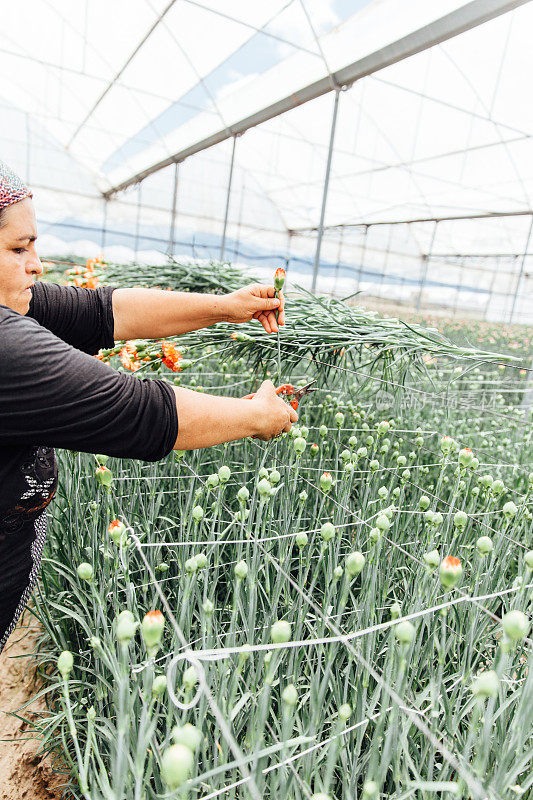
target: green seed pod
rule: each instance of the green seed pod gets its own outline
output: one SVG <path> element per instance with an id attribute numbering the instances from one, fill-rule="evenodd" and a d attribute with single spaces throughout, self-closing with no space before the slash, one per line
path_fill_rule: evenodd
<path id="1" fill-rule="evenodd" d="M 327 522 L 322 525 L 320 530 L 320 534 L 324 542 L 327 542 L 334 538 L 336 531 L 335 526 L 331 522 Z"/>
<path id="2" fill-rule="evenodd" d="M 382 532 L 386 531 L 390 528 L 391 524 L 388 516 L 384 513 L 379 515 L 375 521 L 375 526 Z"/>
<path id="3" fill-rule="evenodd" d="M 500 681 L 495 671 L 491 670 L 487 670 L 476 677 L 473 682 L 471 689 L 474 696 L 485 699 L 491 697 L 496 697 L 498 693 Z"/>
<path id="4" fill-rule="evenodd" d="M 412 642 L 415 635 L 415 629 L 411 622 L 405 620 L 401 622 L 394 626 L 394 633 L 396 638 L 399 643 L 404 645 L 409 644 Z"/>
<path id="5" fill-rule="evenodd" d="M 338 713 L 339 721 L 346 722 L 352 714 L 352 708 L 347 702 L 339 707 Z"/>
<path id="6" fill-rule="evenodd" d="M 294 449 L 297 455 L 301 455 L 305 451 L 307 444 L 306 440 L 300 436 L 294 440 L 293 446 L 294 444 Z"/>
<path id="7" fill-rule="evenodd" d="M 57 662 L 57 666 L 58 670 L 63 678 L 66 679 L 68 678 L 73 668 L 73 654 L 69 651 L 63 651 L 58 658 Z"/>
<path id="8" fill-rule="evenodd" d="M 182 744 L 174 744 L 167 748 L 163 754 L 161 761 L 161 777 L 170 789 L 175 789 L 182 785 L 188 779 L 194 764 L 194 757 L 192 752 L 189 748 Z"/>
<path id="9" fill-rule="evenodd" d="M 240 560 L 234 567 L 234 573 L 237 580 L 242 580 L 247 577 L 248 571 L 248 566 L 244 560 Z"/>
<path id="10" fill-rule="evenodd" d="M 154 678 L 152 686 L 152 695 L 155 697 L 161 697 L 166 690 L 167 686 L 167 680 L 166 675 L 159 675 Z"/>
<path id="11" fill-rule="evenodd" d="M 199 523 L 202 519 L 204 516 L 204 512 L 205 514 L 203 507 L 199 505 L 196 505 L 192 510 L 192 516 L 195 523 Z"/>
<path id="12" fill-rule="evenodd" d="M 202 741 L 202 733 L 197 727 L 189 723 L 179 726 L 177 725 L 173 727 L 171 734 L 174 743 L 186 746 L 191 752 L 195 753 Z"/>
<path id="13" fill-rule="evenodd" d="M 163 634 L 165 623 L 165 618 L 161 611 L 156 609 L 148 612 L 144 617 L 141 626 L 141 634 L 145 645 L 150 656 L 154 656 L 159 647 Z"/>
<path id="14" fill-rule="evenodd" d="M 259 494 L 262 499 L 265 499 L 271 496 L 272 492 L 272 487 L 270 483 L 266 478 L 262 478 L 257 485 L 257 489 Z"/>
<path id="15" fill-rule="evenodd" d="M 93 580 L 94 572 L 92 565 L 86 562 L 79 564 L 77 569 L 77 573 L 81 580 L 85 580 L 89 582 Z"/>
<path id="16" fill-rule="evenodd" d="M 362 570 L 364 566 L 365 562 L 365 558 L 363 554 L 359 551 L 355 551 L 350 553 L 346 557 L 345 564 L 345 568 L 347 573 L 350 578 L 356 577 Z"/>
<path id="17" fill-rule="evenodd" d="M 486 536 L 482 536 L 477 539 L 476 543 L 476 547 L 478 552 L 480 556 L 484 556 L 489 554 L 493 549 L 493 543 L 490 537 Z"/>
<path id="18" fill-rule="evenodd" d="M 439 552 L 435 549 L 424 554 L 423 559 L 429 568 L 434 569 L 438 568 L 441 562 L 441 558 Z"/>
<path id="19" fill-rule="evenodd" d="M 214 612 L 214 605 L 212 601 L 208 598 L 203 602 L 202 606 L 202 610 L 207 616 L 211 616 Z"/>
<path id="20" fill-rule="evenodd" d="M 160 562 L 160 563 L 156 565 L 155 569 L 160 572 L 165 572 L 169 570 L 169 565 L 165 562 Z"/>
<path id="21" fill-rule="evenodd" d="M 230 480 L 231 476 L 231 471 L 229 467 L 223 464 L 218 470 L 218 477 L 221 484 L 226 484 Z"/>
<path id="22" fill-rule="evenodd" d="M 530 625 L 529 621 L 525 614 L 518 610 L 512 610 L 505 614 L 502 620 L 502 624 L 505 635 L 509 640 L 515 642 L 527 636 L 529 631 Z"/>
<path id="23" fill-rule="evenodd" d="M 399 603 L 396 602 L 391 606 L 390 611 L 391 618 L 392 620 L 397 619 L 401 616 L 401 607 Z"/>
<path id="24" fill-rule="evenodd" d="M 308 537 L 306 533 L 304 532 L 298 532 L 295 537 L 295 541 L 296 545 L 300 548 L 302 548 L 306 546 L 308 542 Z"/>
<path id="25" fill-rule="evenodd" d="M 282 700 L 287 706 L 292 707 L 296 705 L 298 700 L 298 696 L 297 691 L 294 684 L 288 684 L 283 691 L 281 696 Z"/>
<path id="26" fill-rule="evenodd" d="M 291 637 L 291 624 L 288 622 L 283 620 L 279 620 L 273 624 L 271 628 L 271 638 L 272 642 L 277 644 L 281 643 L 285 643 L 289 641 Z"/>
<path id="27" fill-rule="evenodd" d="M 237 496 L 238 500 L 241 505 L 245 505 L 249 499 L 250 493 L 247 487 L 243 486 L 238 490 Z"/>

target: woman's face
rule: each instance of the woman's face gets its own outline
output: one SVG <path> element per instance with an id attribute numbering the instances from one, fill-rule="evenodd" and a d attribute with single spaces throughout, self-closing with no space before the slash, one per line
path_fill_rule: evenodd
<path id="1" fill-rule="evenodd" d="M 37 238 L 37 230 L 34 209 L 31 199 L 27 198 L 4 209 L 1 216 L 0 227 L 0 304 L 7 306 L 23 315 L 27 313 L 32 295 L 30 287 L 34 283 L 35 277 L 44 272 L 34 244 Z"/>

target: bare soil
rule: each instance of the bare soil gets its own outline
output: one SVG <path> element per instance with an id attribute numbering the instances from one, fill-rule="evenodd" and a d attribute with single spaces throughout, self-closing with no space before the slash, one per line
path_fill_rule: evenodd
<path id="1" fill-rule="evenodd" d="M 44 758 L 38 753 L 40 738 L 30 723 L 9 714 L 17 712 L 20 707 L 37 694 L 42 686 L 35 675 L 33 661 L 28 655 L 34 651 L 38 627 L 34 616 L 26 611 L 8 640 L 0 658 L 0 791 L 2 800 L 60 800 L 71 796 L 63 788 L 68 781 L 67 773 L 58 771 L 57 765 L 53 766 L 50 756 Z M 36 722 L 46 711 L 45 699 L 40 697 L 20 712 L 20 716 Z"/>

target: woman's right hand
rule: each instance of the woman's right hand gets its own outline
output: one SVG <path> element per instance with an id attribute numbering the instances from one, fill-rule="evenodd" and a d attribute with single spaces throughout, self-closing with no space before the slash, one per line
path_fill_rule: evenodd
<path id="1" fill-rule="evenodd" d="M 271 380 L 265 380 L 254 395 L 248 402 L 254 406 L 255 418 L 257 425 L 257 431 L 253 436 L 264 441 L 268 441 L 284 432 L 290 431 L 292 424 L 298 420 L 298 414 L 293 408 L 276 394 L 276 388 Z"/>

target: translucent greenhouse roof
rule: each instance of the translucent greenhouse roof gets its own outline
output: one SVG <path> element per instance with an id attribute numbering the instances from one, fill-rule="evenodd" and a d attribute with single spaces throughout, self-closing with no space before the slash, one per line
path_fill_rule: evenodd
<path id="1" fill-rule="evenodd" d="M 5 7 L 0 32 L 0 69 L 5 78 L 0 89 L 0 154 L 24 175 L 25 151 L 33 147 L 32 159 L 41 158 L 28 177 L 34 184 L 54 173 L 54 188 L 95 195 L 142 177 L 156 167 L 201 150 L 204 143 L 231 137 L 259 115 L 261 123 L 237 138 L 238 167 L 250 174 L 277 209 L 286 230 L 313 227 L 318 223 L 336 80 L 352 74 L 358 78 L 340 97 L 326 224 L 333 225 L 531 211 L 533 186 L 533 106 L 527 100 L 528 78 L 533 72 L 530 32 L 533 28 L 533 4 L 519 0 L 288 0 L 124 0 L 59 3 L 52 0 L 23 0 Z M 14 112 L 24 112 L 27 128 L 17 133 Z M 269 117 L 265 108 L 288 108 L 287 112 Z"/>

